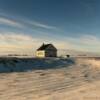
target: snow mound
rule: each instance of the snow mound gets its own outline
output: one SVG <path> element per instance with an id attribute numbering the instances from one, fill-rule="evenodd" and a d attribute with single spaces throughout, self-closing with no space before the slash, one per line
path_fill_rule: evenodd
<path id="1" fill-rule="evenodd" d="M 91 65 L 93 67 L 95 67 L 100 68 L 100 61 L 98 60 L 97 60 L 91 59 L 93 60 L 88 60 L 87 63 Z"/>
<path id="2" fill-rule="evenodd" d="M 76 73 L 79 69 L 83 70 L 81 71 L 89 69 L 91 72 L 91 70 L 95 71 L 93 70 L 98 71 L 96 70 L 100 69 L 100 60 L 94 59 L 74 58 L 63 58 L 65 59 L 59 58 L 46 58 L 44 59 L 40 58 L 42 59 L 36 58 L 0 58 L 0 73 L 9 72 L 22 72 L 36 70 L 42 70 L 55 69 L 59 68 L 68 67 L 67 69 L 68 71 L 68 68 L 71 68 L 71 70 L 76 70 Z"/>
<path id="3" fill-rule="evenodd" d="M 81 67 L 81 65 L 85 66 L 85 65 L 91 68 L 98 69 L 100 69 L 100 59 L 90 58 L 92 59 L 79 59 L 77 60 L 77 64 L 80 64 Z"/>
<path id="4" fill-rule="evenodd" d="M 0 70 L 1 74 L 3 72 L 19 72 L 28 71 L 37 70 L 35 69 L 40 70 L 49 69 L 53 68 L 51 69 L 58 68 L 67 67 L 75 63 L 76 62 L 72 59 L 67 59 L 53 58 L 38 59 L 36 58 L 1 58 L 0 61 Z"/>

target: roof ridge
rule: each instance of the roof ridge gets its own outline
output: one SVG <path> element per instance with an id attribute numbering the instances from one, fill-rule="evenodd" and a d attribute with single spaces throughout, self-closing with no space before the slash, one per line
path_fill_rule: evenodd
<path id="1" fill-rule="evenodd" d="M 45 50 L 49 45 L 53 45 L 51 44 L 44 44 L 44 43 L 36 50 Z"/>

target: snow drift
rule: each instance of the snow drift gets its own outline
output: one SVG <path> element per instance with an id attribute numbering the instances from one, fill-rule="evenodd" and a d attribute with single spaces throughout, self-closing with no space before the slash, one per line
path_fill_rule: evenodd
<path id="1" fill-rule="evenodd" d="M 38 69 L 39 70 L 43 69 L 41 70 L 45 69 L 58 68 L 67 67 L 73 64 L 75 64 L 75 61 L 72 59 L 67 59 L 53 58 L 47 58 L 43 59 L 35 58 L 0 58 L 0 72 L 17 72 L 30 71 Z"/>
<path id="2" fill-rule="evenodd" d="M 37 58 L 0 58 L 0 71 L 1 73 L 8 72 L 22 72 L 26 71 L 39 70 L 53 69 L 58 68 L 60 68 L 72 66 L 76 67 L 74 66 L 79 66 L 84 67 L 82 66 L 86 67 L 86 66 L 91 69 L 92 68 L 96 69 L 100 68 L 100 60 L 95 59 L 91 58 L 93 59 L 76 58 L 63 58 L 65 59 L 59 58 L 46 58 L 42 59 L 41 57 L 41 59 Z"/>

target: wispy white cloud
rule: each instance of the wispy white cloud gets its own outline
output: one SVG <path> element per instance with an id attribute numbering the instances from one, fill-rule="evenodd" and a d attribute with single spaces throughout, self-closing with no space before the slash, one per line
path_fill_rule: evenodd
<path id="1" fill-rule="evenodd" d="M 40 27 L 38 28 L 50 29 L 58 29 L 54 26 L 52 26 L 38 22 L 34 21 L 27 21 L 27 23 L 33 26 Z"/>
<path id="2" fill-rule="evenodd" d="M 93 46 L 91 45 L 96 45 L 94 46 L 98 45 L 99 47 L 100 43 L 100 39 L 98 37 L 91 35 L 85 35 L 81 37 L 80 38 L 80 42 L 83 44 Z"/>
<path id="3" fill-rule="evenodd" d="M 85 35 L 82 34 L 81 36 L 73 37 L 63 37 L 63 40 L 66 40 L 74 44 L 80 45 L 78 44 L 82 45 L 86 45 L 89 46 L 90 45 L 91 46 L 96 45 L 94 46 L 99 45 L 100 45 L 100 38 L 94 35 L 83 34 Z"/>
<path id="4" fill-rule="evenodd" d="M 47 25 L 36 21 L 31 21 L 21 19 L 23 20 L 19 21 L 21 20 L 16 20 L 5 17 L 0 17 L 0 24 L 3 25 L 7 25 L 18 28 L 26 28 L 27 26 L 27 28 L 31 26 L 31 28 L 38 27 L 36 28 L 49 29 L 54 29 L 52 30 L 57 29 L 56 27 Z"/>
<path id="5" fill-rule="evenodd" d="M 4 41 L 6 40 L 17 41 L 21 42 L 19 41 L 27 41 L 31 40 L 31 42 L 33 38 L 31 36 L 23 34 L 23 33 L 9 32 L 4 32 L 6 33 L 2 32 L 4 33 L 0 33 L 0 41 L 3 40 L 1 41 L 5 40 Z"/>
<path id="6" fill-rule="evenodd" d="M 7 25 L 15 27 L 22 27 L 24 26 L 20 23 L 14 20 L 9 19 L 1 17 L 0 18 L 0 24 L 3 25 Z"/>
<path id="7" fill-rule="evenodd" d="M 100 52 L 100 38 L 93 35 L 81 35 L 80 37 L 72 38 L 68 37 L 70 38 L 67 38 L 67 39 L 71 44 L 72 49 L 81 51 L 90 52 Z"/>
<path id="8" fill-rule="evenodd" d="M 2 32 L 4 33 L 0 33 L 0 44 L 13 45 L 18 46 L 20 47 L 21 45 L 21 47 L 25 45 L 30 45 L 35 44 L 33 43 L 38 41 L 38 40 L 29 35 L 23 34 L 24 33 L 10 32 Z M 4 45 L 4 46 L 5 46 L 6 45 Z"/>
<path id="9" fill-rule="evenodd" d="M 2 53 L 5 54 L 9 53 L 8 54 L 10 53 L 11 54 L 15 53 L 16 54 L 30 54 L 28 53 L 33 54 L 34 52 L 34 51 L 37 47 L 38 44 L 39 46 L 40 40 L 37 39 L 32 37 L 33 36 L 26 35 L 22 33 L 18 33 L 8 32 L 9 33 L 5 32 L 7 33 L 0 33 L 0 46 L 1 50 L 0 48 L 0 54 Z"/>
<path id="10" fill-rule="evenodd" d="M 66 49 L 70 49 L 78 51 L 89 52 L 100 52 L 100 38 L 94 35 L 87 35 L 85 34 L 80 36 L 74 37 L 62 37 L 60 41 L 63 45 L 63 42 L 65 44 L 64 47 Z M 67 46 L 65 45 L 68 44 Z"/>

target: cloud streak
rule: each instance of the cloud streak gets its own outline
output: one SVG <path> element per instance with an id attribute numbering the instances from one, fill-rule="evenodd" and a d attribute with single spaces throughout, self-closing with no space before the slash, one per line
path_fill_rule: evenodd
<path id="1" fill-rule="evenodd" d="M 31 21 L 27 21 L 27 23 L 33 26 L 46 29 L 56 29 L 56 27 L 47 25 L 45 24 L 39 23 L 41 22 Z"/>
<path id="2" fill-rule="evenodd" d="M 1 50 L 0 48 L 0 54 L 10 54 L 8 53 L 13 54 L 13 53 L 16 54 L 32 54 L 30 55 L 34 54 L 34 51 L 37 47 L 38 44 L 39 46 L 40 40 L 37 39 L 32 37 L 33 36 L 26 35 L 22 33 L 18 33 L 8 32 L 9 33 L 5 32 L 7 33 L 0 33 L 0 46 Z"/>
<path id="3" fill-rule="evenodd" d="M 20 29 L 23 25 L 20 23 L 16 21 L 9 19 L 1 17 L 0 18 L 0 24 L 3 25 L 7 25 L 15 27 L 20 27 Z"/>
<path id="4" fill-rule="evenodd" d="M 18 42 L 25 41 L 31 41 L 29 40 L 33 41 L 33 38 L 30 36 L 23 34 L 18 34 L 11 32 L 6 33 L 8 32 L 4 33 L 6 34 L 0 34 L 0 41 L 8 41 L 6 40 L 14 42 L 12 41 L 20 41 Z"/>
<path id="5" fill-rule="evenodd" d="M 87 45 L 93 46 L 94 45 L 98 45 L 99 47 L 100 43 L 100 39 L 95 36 L 89 35 L 85 35 L 81 37 L 80 40 L 81 43 Z"/>
<path id="6" fill-rule="evenodd" d="M 0 17 L 0 24 L 2 25 L 6 25 L 17 28 L 26 28 L 27 26 L 27 28 L 31 26 L 31 28 L 37 27 L 38 28 L 47 29 L 56 30 L 57 28 L 53 26 L 48 26 L 50 25 L 43 24 L 39 22 L 33 21 L 22 20 L 20 21 L 21 20 L 16 20 L 4 17 Z"/>

